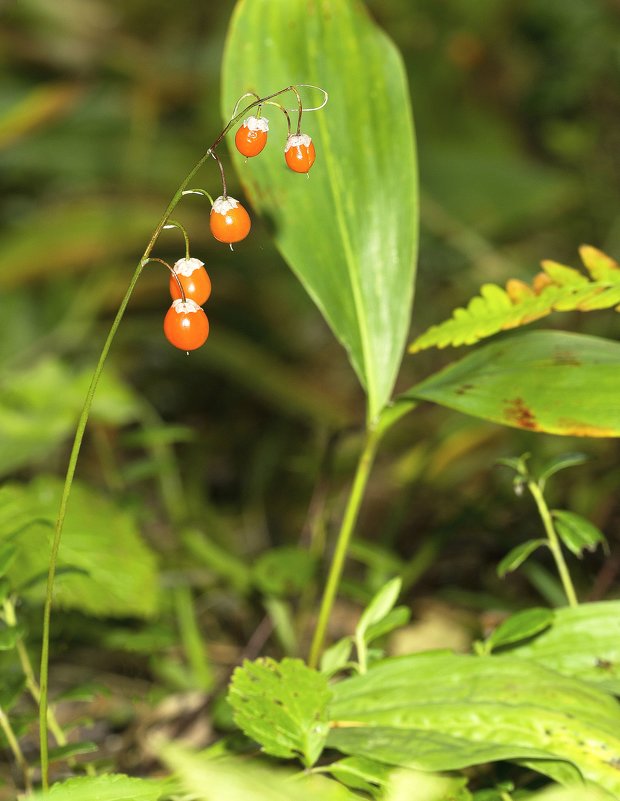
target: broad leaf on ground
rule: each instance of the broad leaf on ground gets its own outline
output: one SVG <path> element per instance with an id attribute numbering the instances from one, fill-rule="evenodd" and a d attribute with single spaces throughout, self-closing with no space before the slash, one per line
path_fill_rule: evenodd
<path id="1" fill-rule="evenodd" d="M 540 759 L 540 772 L 554 772 L 553 765 L 563 764 L 574 769 L 569 773 L 576 782 L 580 776 L 614 795 L 620 794 L 620 772 L 617 767 L 620 756 L 620 706 L 614 698 L 577 679 L 567 677 L 531 661 L 509 657 L 476 657 L 439 653 L 428 653 L 383 661 L 363 675 L 348 679 L 333 686 L 334 697 L 330 706 L 331 730 L 327 745 L 350 755 L 363 756 L 390 764 L 427 770 L 452 770 L 496 760 L 527 759 L 533 768 Z"/>

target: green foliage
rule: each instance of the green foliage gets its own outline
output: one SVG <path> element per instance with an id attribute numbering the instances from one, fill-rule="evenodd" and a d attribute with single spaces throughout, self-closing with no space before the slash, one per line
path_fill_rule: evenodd
<path id="1" fill-rule="evenodd" d="M 392 770 L 384 764 L 365 757 L 347 757 L 330 763 L 325 769 L 329 773 L 351 789 L 362 790 L 376 796 L 379 789 L 385 788 Z"/>
<path id="2" fill-rule="evenodd" d="M 536 276 L 531 287 L 519 280 L 511 279 L 505 289 L 493 284 L 484 284 L 479 296 L 470 301 L 466 309 L 457 308 L 450 320 L 434 326 L 411 343 L 409 350 L 413 353 L 435 346 L 441 348 L 449 346 L 470 345 L 499 332 L 528 324 L 555 311 L 591 311 L 614 307 L 620 312 L 620 265 L 604 254 L 590 246 L 583 246 L 580 251 L 584 264 L 591 274 L 587 277 L 570 267 L 548 260 L 542 262 L 543 273 Z"/>
<path id="3" fill-rule="evenodd" d="M 105 775 L 74 778 L 54 784 L 49 792 L 37 793 L 29 797 L 34 801 L 100 801 L 158 801 L 164 797 L 165 782 L 130 777 L 123 775 Z"/>
<path id="4" fill-rule="evenodd" d="M 73 491 L 60 556 L 60 566 L 66 570 L 59 578 L 54 598 L 56 606 L 67 609 L 76 609 L 90 614 L 123 617 L 149 617 L 156 612 L 158 593 L 155 556 L 141 539 L 134 520 L 130 513 L 117 507 L 110 501 L 84 485 L 76 484 Z M 8 542 L 16 548 L 16 557 L 6 570 L 13 587 L 26 596 L 38 600 L 42 599 L 49 556 L 49 542 L 60 498 L 61 484 L 58 479 L 41 476 L 28 485 L 6 484 L 0 490 L 0 541 Z"/>
<path id="5" fill-rule="evenodd" d="M 565 510 L 551 510 L 556 530 L 564 545 L 577 557 L 581 557 L 585 551 L 594 551 L 600 543 L 606 547 L 606 540 L 602 532 L 595 525 L 585 518 L 573 512 Z"/>
<path id="6" fill-rule="evenodd" d="M 266 657 L 253 663 L 246 661 L 242 667 L 235 670 L 230 687 L 228 699 L 233 708 L 235 721 L 247 735 L 259 742 L 266 753 L 288 759 L 300 757 L 307 767 L 313 765 L 321 754 L 328 733 L 327 722 L 327 706 L 330 696 L 326 677 L 308 667 L 299 659 L 285 659 L 279 663 Z"/>
<path id="7" fill-rule="evenodd" d="M 316 562 L 307 551 L 294 547 L 282 547 L 280 548 L 273 548 L 258 557 L 252 571 L 253 580 L 258 589 L 265 594 L 280 597 L 286 597 L 295 596 L 308 586 L 309 582 L 313 579 L 316 569 Z"/>
<path id="8" fill-rule="evenodd" d="M 521 566 L 529 557 L 533 553 L 541 547 L 548 547 L 548 542 L 544 539 L 536 539 L 534 540 L 529 540 L 514 547 L 499 563 L 497 567 L 497 572 L 499 576 L 503 578 L 506 574 L 515 570 Z"/>
<path id="9" fill-rule="evenodd" d="M 615 699 L 577 679 L 567 677 L 530 661 L 509 657 L 473 657 L 439 653 L 430 653 L 388 660 L 371 668 L 366 675 L 351 678 L 336 685 L 330 709 L 331 729 L 328 745 L 348 754 L 367 757 L 391 764 L 431 770 L 451 770 L 495 760 L 527 760 L 534 769 L 554 775 L 558 766 L 566 779 L 566 764 L 575 781 L 580 776 L 612 794 L 620 793 L 620 779 L 613 760 L 620 752 L 620 741 L 617 736 L 620 724 L 620 707 Z"/>
<path id="10" fill-rule="evenodd" d="M 330 93 L 329 113 L 303 115 L 302 127 L 314 140 L 318 157 L 308 181 L 283 168 L 282 147 L 274 143 L 258 158 L 245 163 L 238 153 L 233 156 L 253 206 L 269 221 L 277 245 L 345 348 L 367 395 L 369 419 L 375 420 L 390 397 L 407 335 L 413 291 L 418 214 L 414 145 L 408 89 L 400 56 L 386 36 L 373 23 L 359 0 L 319 1 L 310 14 L 305 0 L 274 4 L 269 0 L 243 0 L 237 6 L 229 31 L 224 59 L 222 100 L 226 120 L 237 98 L 250 89 L 264 91 L 293 82 L 318 84 Z M 268 106 L 272 138 L 285 144 L 285 125 L 279 111 Z M 320 93 L 305 88 L 302 93 L 312 106 L 321 103 Z M 295 105 L 287 95 L 286 106 Z"/>
<path id="11" fill-rule="evenodd" d="M 0 456 L 0 475 L 5 475 L 25 465 L 35 463 L 50 455 L 51 451 L 65 441 L 74 427 L 90 380 L 91 369 L 75 371 L 57 359 L 46 358 L 4 376 L 0 398 L 0 438 L 3 444 Z M 139 403 L 132 391 L 112 372 L 107 372 L 102 378 L 93 408 L 93 421 L 111 425 L 123 425 L 138 418 Z"/>
<path id="12" fill-rule="evenodd" d="M 620 436 L 620 407 L 617 402 L 620 391 L 620 344 L 597 337 L 549 331 L 524 333 L 480 348 L 421 382 L 404 394 L 406 399 L 428 400 L 473 416 L 524 430 L 574 436 L 605 437 Z"/>
<path id="13" fill-rule="evenodd" d="M 177 774 L 182 785 L 198 801 L 238 801 L 242 799 L 249 801 L 353 801 L 362 797 L 351 792 L 341 785 L 324 777 L 315 775 L 296 775 L 254 764 L 245 759 L 210 759 L 190 752 L 180 746 L 170 744 L 161 749 L 162 758 Z"/>
<path id="14" fill-rule="evenodd" d="M 620 601 L 607 601 L 584 604 L 577 607 L 557 609 L 551 613 L 551 625 L 529 642 L 518 644 L 510 651 L 511 655 L 535 661 L 564 675 L 573 677 L 620 696 Z"/>
<path id="15" fill-rule="evenodd" d="M 518 613 L 509 617 L 498 626 L 485 641 L 483 651 L 488 654 L 493 650 L 522 641 L 528 638 L 536 636 L 553 624 L 554 620 L 554 614 L 552 610 L 541 608 L 532 608 Z"/>

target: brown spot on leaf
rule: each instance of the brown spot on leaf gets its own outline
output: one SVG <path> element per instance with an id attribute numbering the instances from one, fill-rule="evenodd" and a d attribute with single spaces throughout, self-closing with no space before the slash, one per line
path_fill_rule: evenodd
<path id="1" fill-rule="evenodd" d="M 568 349 L 563 349 L 557 348 L 553 355 L 553 361 L 555 365 L 562 366 L 580 366 L 581 362 L 573 352 Z"/>
<path id="2" fill-rule="evenodd" d="M 456 394 L 459 395 L 463 395 L 470 391 L 470 390 L 474 388 L 474 385 L 470 383 L 467 383 L 462 385 L 456 389 Z"/>
<path id="3" fill-rule="evenodd" d="M 540 427 L 536 420 L 535 416 L 526 404 L 522 398 L 518 397 L 506 401 L 506 406 L 504 409 L 504 416 L 507 422 L 518 427 L 530 430 L 540 430 Z"/>

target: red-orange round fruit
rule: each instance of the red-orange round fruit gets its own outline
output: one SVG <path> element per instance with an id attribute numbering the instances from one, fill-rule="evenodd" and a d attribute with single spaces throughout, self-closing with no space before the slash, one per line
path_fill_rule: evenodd
<path id="1" fill-rule="evenodd" d="M 202 346 L 209 336 L 209 324 L 207 316 L 201 307 L 192 300 L 188 300 L 184 303 L 180 298 L 173 302 L 164 319 L 164 332 L 166 337 L 173 346 L 186 351 L 194 350 Z"/>
<path id="2" fill-rule="evenodd" d="M 288 137 L 285 147 L 285 159 L 287 164 L 290 169 L 298 173 L 307 173 L 312 166 L 315 160 L 315 149 L 311 137 L 306 134 L 296 134 Z"/>
<path id="3" fill-rule="evenodd" d="M 210 226 L 212 234 L 218 241 L 226 243 L 233 243 L 243 240 L 249 233 L 251 226 L 251 220 L 246 210 L 235 198 L 220 196 L 214 201 L 210 216 Z"/>
<path id="4" fill-rule="evenodd" d="M 267 119 L 262 117 L 259 118 L 252 116 L 245 120 L 238 130 L 235 136 L 235 143 L 238 150 L 241 154 L 248 158 L 256 156 L 262 151 L 267 142 L 267 136 L 269 128 Z"/>
<path id="5" fill-rule="evenodd" d="M 183 258 L 176 262 L 173 269 L 177 277 L 183 288 L 186 299 L 192 300 L 201 307 L 211 295 L 211 282 L 203 263 L 199 260 L 194 258 Z M 172 299 L 181 299 L 182 297 L 179 287 L 175 279 L 171 274 L 169 286 Z"/>

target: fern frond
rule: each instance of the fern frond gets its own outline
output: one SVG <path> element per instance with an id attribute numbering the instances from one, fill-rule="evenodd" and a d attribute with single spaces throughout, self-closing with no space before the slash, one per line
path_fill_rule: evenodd
<path id="1" fill-rule="evenodd" d="M 479 296 L 474 297 L 465 308 L 456 308 L 450 319 L 431 327 L 416 339 L 409 347 L 409 352 L 414 353 L 433 346 L 440 348 L 473 344 L 498 332 L 526 325 L 555 311 L 590 311 L 613 307 L 620 312 L 620 265 L 610 257 L 592 246 L 585 245 L 580 248 L 580 255 L 588 274 L 551 260 L 544 260 L 541 264 L 543 272 L 536 275 L 530 285 L 518 279 L 510 279 L 504 288 L 494 284 L 485 284 L 481 287 Z"/>

